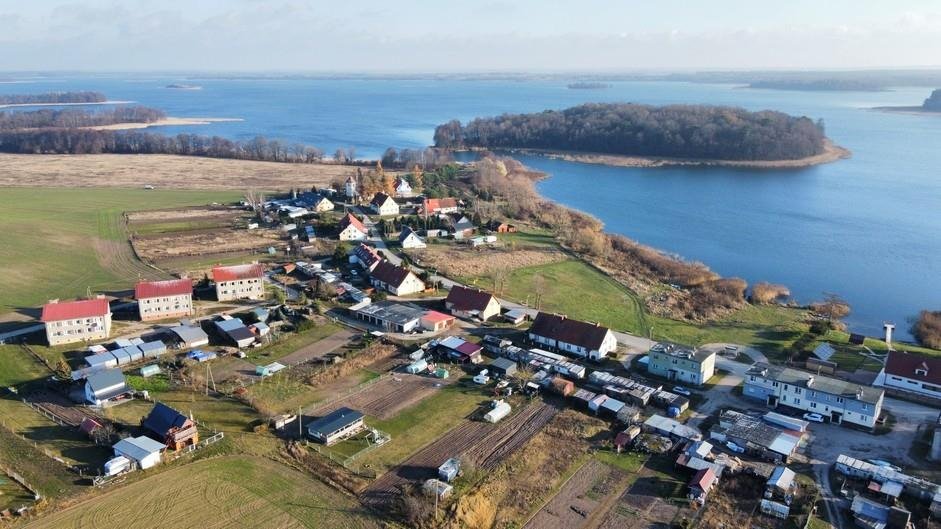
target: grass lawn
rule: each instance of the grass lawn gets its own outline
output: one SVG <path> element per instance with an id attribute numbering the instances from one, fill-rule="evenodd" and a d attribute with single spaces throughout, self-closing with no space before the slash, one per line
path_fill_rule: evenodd
<path id="1" fill-rule="evenodd" d="M 29 407 L 16 397 L 8 394 L 0 398 L 0 422 L 6 428 L 34 443 L 41 449 L 72 464 L 93 468 L 97 468 L 112 456 L 109 448 L 96 446 L 89 438 L 74 428 L 61 426 Z"/>
<path id="2" fill-rule="evenodd" d="M 392 441 L 359 459 L 357 463 L 364 466 L 368 465 L 380 474 L 388 468 L 401 462 L 422 447 L 433 441 L 454 427 L 486 401 L 488 397 L 479 387 L 471 385 L 468 379 L 444 387 L 432 395 L 413 406 L 402 411 L 393 418 L 383 421 L 367 418 L 367 424 L 391 435 Z"/>
<path id="3" fill-rule="evenodd" d="M 19 345 L 0 345 L 0 389 L 45 377 L 50 376 L 49 370 Z"/>
<path id="4" fill-rule="evenodd" d="M 0 313 L 37 307 L 49 299 L 58 298 L 64 299 L 85 295 L 87 290 L 110 291 L 130 288 L 140 275 L 152 277 L 161 275 L 136 260 L 126 239 L 122 211 L 206 204 L 210 202 L 236 200 L 240 195 L 236 192 L 126 189 L 50 188 L 4 188 L 0 196 L 0 266 L 5 272 L 0 278 L 0 289 L 4 294 L 0 302 Z"/>
<path id="5" fill-rule="evenodd" d="M 46 498 L 58 498 L 70 495 L 88 487 L 84 484 L 80 484 L 78 476 L 68 471 L 65 466 L 42 453 L 42 451 L 31 443 L 14 434 L 8 428 L 0 427 L 0 463 L 20 474 Z"/>
<path id="6" fill-rule="evenodd" d="M 313 478 L 270 460 L 240 456 L 231 456 L 199 461 L 167 470 L 129 484 L 105 490 L 90 503 L 83 503 L 40 519 L 27 526 L 34 529 L 52 528 L 93 527 L 100 529 L 124 529 L 130 527 L 198 527 L 319 528 L 378 528 L 378 522 L 353 499 L 335 491 Z"/>
<path id="7" fill-rule="evenodd" d="M 647 459 L 647 455 L 629 451 L 619 454 L 612 450 L 605 449 L 595 452 L 594 457 L 598 460 L 607 464 L 625 471 L 629 473 L 636 473 L 643 466 Z"/>
<path id="8" fill-rule="evenodd" d="M 636 295 L 607 276 L 579 260 L 572 259 L 558 262 L 516 269 L 509 273 L 505 291 L 502 295 L 506 298 L 533 306 L 535 302 L 534 292 L 542 292 L 540 305 L 542 309 L 565 313 L 574 318 L 601 323 L 614 329 L 646 334 L 645 316 L 641 302 Z M 478 284 L 487 284 L 490 279 L 477 277 Z M 472 278 L 466 283 L 474 283 Z"/>
<path id="9" fill-rule="evenodd" d="M 322 325 L 318 325 L 306 331 L 284 335 L 276 342 L 268 346 L 257 348 L 253 348 L 247 352 L 247 360 L 260 365 L 266 365 L 300 349 L 341 331 L 342 327 L 333 323 L 327 323 Z"/>
<path id="10" fill-rule="evenodd" d="M 514 245 L 518 248 L 531 247 L 543 248 L 550 247 L 557 247 L 558 244 L 553 235 L 546 231 L 532 230 L 528 229 L 525 231 L 521 231 L 514 233 L 505 233 L 497 234 L 498 240 L 502 241 L 505 245 Z"/>

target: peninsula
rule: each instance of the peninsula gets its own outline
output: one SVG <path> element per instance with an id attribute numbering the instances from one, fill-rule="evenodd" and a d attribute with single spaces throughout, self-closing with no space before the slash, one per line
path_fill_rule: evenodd
<path id="1" fill-rule="evenodd" d="M 909 113 L 932 113 L 941 115 L 941 89 L 935 89 L 921 106 L 892 106 L 874 107 L 873 110 Z"/>
<path id="2" fill-rule="evenodd" d="M 561 157 L 575 161 L 613 165 L 644 167 L 670 165 L 722 165 L 756 167 L 801 167 L 834 161 L 849 156 L 849 151 L 830 142 L 825 136 L 822 122 L 773 111 L 752 112 L 736 107 L 689 105 L 654 106 L 634 104 L 587 104 L 560 111 L 478 118 L 464 125 L 455 120 L 435 128 L 435 147 L 455 150 L 498 150 L 521 151 Z"/>

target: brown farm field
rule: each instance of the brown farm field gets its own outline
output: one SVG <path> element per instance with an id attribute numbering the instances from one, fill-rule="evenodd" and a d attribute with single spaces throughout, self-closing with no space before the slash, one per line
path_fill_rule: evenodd
<path id="1" fill-rule="evenodd" d="M 163 527 L 197 527 L 204 529 L 231 527 L 277 528 L 379 528 L 378 522 L 350 498 L 333 490 L 312 478 L 276 462 L 261 458 L 236 456 L 209 459 L 178 467 L 109 491 L 89 501 L 39 519 L 25 526 L 31 529 L 76 529 L 81 528 L 112 529 Z"/>
<path id="2" fill-rule="evenodd" d="M 251 188 L 270 191 L 289 190 L 293 188 L 309 188 L 314 185 L 323 186 L 356 173 L 356 167 L 328 164 L 294 164 L 167 155 L 35 155 L 0 154 L 0 187 L 110 187 L 139 188 L 147 184 L 163 189 L 246 190 Z"/>

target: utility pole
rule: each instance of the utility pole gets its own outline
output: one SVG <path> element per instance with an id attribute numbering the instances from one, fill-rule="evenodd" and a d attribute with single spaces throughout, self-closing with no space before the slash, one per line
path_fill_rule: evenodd
<path id="1" fill-rule="evenodd" d="M 299 435 L 299 440 L 303 438 L 302 425 L 302 419 L 301 408 L 299 405 L 297 419 L 298 423 Z"/>

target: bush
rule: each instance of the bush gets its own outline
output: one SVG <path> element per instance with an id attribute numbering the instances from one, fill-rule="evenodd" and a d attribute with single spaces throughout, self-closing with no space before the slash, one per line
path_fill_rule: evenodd
<path id="1" fill-rule="evenodd" d="M 918 318 L 913 325 L 911 331 L 917 341 L 923 346 L 941 350 L 941 311 L 929 311 L 925 310 L 920 313 Z"/>
<path id="2" fill-rule="evenodd" d="M 751 287 L 750 302 L 757 304 L 769 304 L 790 295 L 790 291 L 786 286 L 778 284 L 773 284 L 766 282 L 759 282 Z"/>

